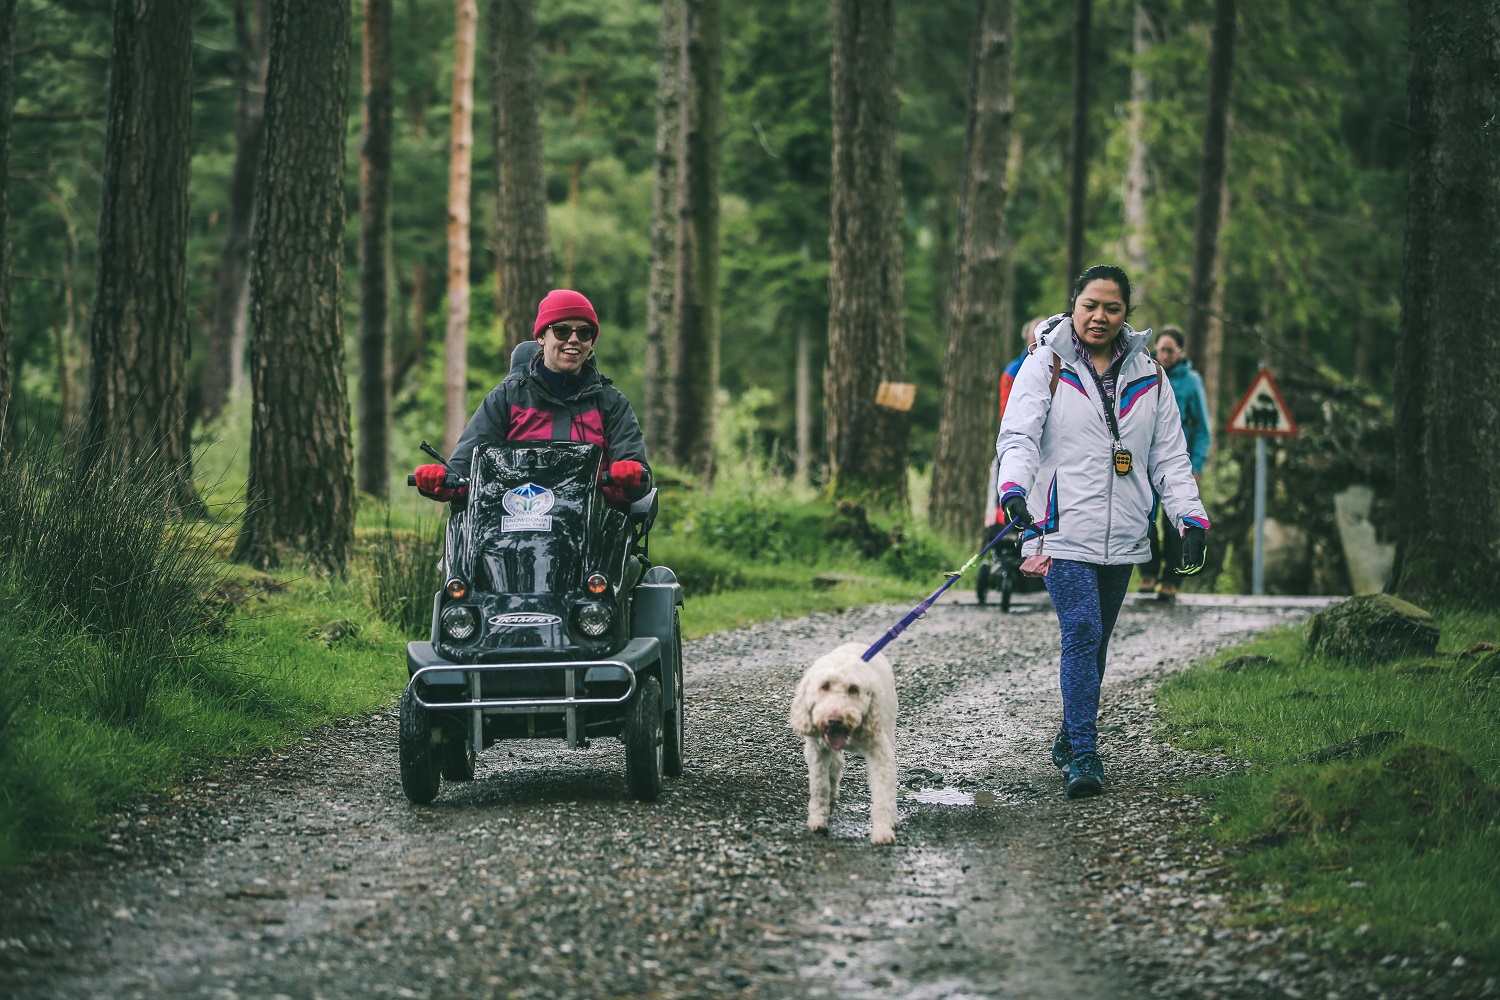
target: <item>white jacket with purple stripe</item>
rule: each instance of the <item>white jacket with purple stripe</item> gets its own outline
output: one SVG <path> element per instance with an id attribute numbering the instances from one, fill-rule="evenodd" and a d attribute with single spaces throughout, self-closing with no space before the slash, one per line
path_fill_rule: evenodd
<path id="1" fill-rule="evenodd" d="M 1070 318 L 1062 313 L 1038 325 L 1037 345 L 1024 362 L 1013 385 L 996 446 L 1001 497 L 1024 496 L 1037 528 L 1025 531 L 1023 549 L 1027 555 L 1038 551 L 1038 534 L 1046 534 L 1045 553 L 1056 558 L 1105 565 L 1140 563 L 1150 558 L 1147 532 L 1155 490 L 1178 533 L 1190 523 L 1208 529 L 1209 522 L 1194 479 L 1174 392 L 1160 390 L 1160 368 L 1145 352 L 1149 331 L 1137 332 L 1127 324 L 1122 328 L 1126 348 L 1115 383 L 1117 421 L 1122 444 L 1133 456 L 1133 469 L 1124 477 L 1115 472 L 1113 438 L 1087 354 L 1076 355 Z M 1054 396 L 1050 390 L 1054 358 L 1062 363 Z"/>

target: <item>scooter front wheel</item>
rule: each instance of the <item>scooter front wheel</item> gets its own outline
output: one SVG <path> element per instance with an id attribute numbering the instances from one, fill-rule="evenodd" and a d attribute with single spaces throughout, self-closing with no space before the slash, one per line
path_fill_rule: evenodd
<path id="1" fill-rule="evenodd" d="M 431 803 L 438 793 L 441 779 L 438 760 L 432 740 L 431 721 L 427 712 L 418 704 L 413 690 L 409 686 L 401 698 L 399 712 L 399 760 L 401 781 L 404 793 L 413 804 L 424 805 Z"/>

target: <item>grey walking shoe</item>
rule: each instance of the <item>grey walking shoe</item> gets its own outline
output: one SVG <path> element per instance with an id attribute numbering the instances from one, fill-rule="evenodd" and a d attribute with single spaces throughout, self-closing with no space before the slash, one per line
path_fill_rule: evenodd
<path id="1" fill-rule="evenodd" d="M 1074 758 L 1070 763 L 1068 770 L 1067 793 L 1069 798 L 1081 798 L 1100 794 L 1102 790 L 1103 774 L 1102 761 L 1096 753 L 1086 752 Z"/>

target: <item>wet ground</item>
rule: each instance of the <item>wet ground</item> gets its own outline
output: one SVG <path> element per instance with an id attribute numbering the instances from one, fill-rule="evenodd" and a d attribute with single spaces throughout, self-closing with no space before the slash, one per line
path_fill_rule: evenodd
<path id="1" fill-rule="evenodd" d="M 1177 790 L 1183 777 L 1223 770 L 1223 763 L 1183 754 L 1155 740 L 1150 690 L 1162 675 L 1267 628 L 1302 620 L 1311 603 L 1201 598 L 1168 607 L 1132 600 L 1117 625 L 1100 719 L 1107 792 L 1097 799 L 1069 802 L 1048 752 L 1058 719 L 1056 621 L 1049 608 L 942 604 L 887 649 L 896 670 L 902 710 L 897 747 L 903 800 L 896 847 L 871 847 L 863 763 L 853 760 L 829 837 L 805 831 L 806 766 L 785 716 L 802 666 L 842 641 L 873 641 L 906 610 L 875 608 L 755 626 L 687 644 L 688 768 L 656 804 L 633 803 L 626 792 L 622 746 L 608 739 L 583 752 L 544 742 L 503 744 L 484 753 L 472 785 L 447 785 L 431 807 L 410 807 L 398 786 L 393 709 L 317 734 L 288 751 L 237 764 L 113 817 L 105 847 L 34 873 L 0 898 L 0 997 L 717 997 L 1033 998 L 1446 996 L 1480 988 L 1434 966 L 1399 989 L 1372 982 L 1373 961 L 1231 921 L 1221 857 L 1185 832 L 1199 804 Z"/>

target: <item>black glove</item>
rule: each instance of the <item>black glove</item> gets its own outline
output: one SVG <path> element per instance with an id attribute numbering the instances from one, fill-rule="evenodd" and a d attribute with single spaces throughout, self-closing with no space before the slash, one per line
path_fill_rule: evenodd
<path id="1" fill-rule="evenodd" d="M 1182 561 L 1178 572 L 1182 577 L 1198 573 L 1204 568 L 1206 561 L 1206 530 L 1196 525 L 1188 525 L 1185 530 L 1182 541 Z"/>
<path id="2" fill-rule="evenodd" d="M 1007 523 L 1018 522 L 1023 528 L 1032 526 L 1034 521 L 1030 513 L 1024 496 L 1013 495 L 1003 500 L 1002 507 L 1005 513 Z"/>

